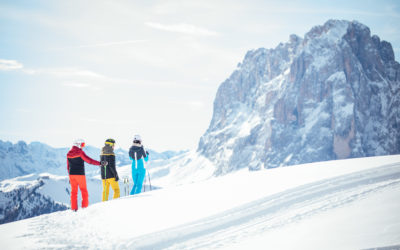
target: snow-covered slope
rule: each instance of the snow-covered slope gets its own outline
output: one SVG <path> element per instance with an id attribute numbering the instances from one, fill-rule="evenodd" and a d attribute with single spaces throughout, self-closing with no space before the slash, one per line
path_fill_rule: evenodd
<path id="1" fill-rule="evenodd" d="M 150 174 L 154 185 L 165 188 L 171 186 L 176 186 L 196 182 L 205 180 L 213 178 L 213 174 L 215 170 L 215 165 L 213 164 L 206 158 L 193 151 L 189 151 L 185 153 L 172 158 L 168 160 L 160 161 L 152 161 L 147 165 L 149 174 Z"/>
<path id="2" fill-rule="evenodd" d="M 199 249 L 360 249 L 389 246 L 400 247 L 400 180 L 400 155 L 324 162 L 250 172 L 242 170 L 235 173 L 201 182 L 166 188 L 138 195 L 96 204 L 75 213 L 69 210 L 54 213 L 16 222 L 0 225 L 0 242 L 8 249 L 41 249 L 45 248 L 60 249 Z"/>

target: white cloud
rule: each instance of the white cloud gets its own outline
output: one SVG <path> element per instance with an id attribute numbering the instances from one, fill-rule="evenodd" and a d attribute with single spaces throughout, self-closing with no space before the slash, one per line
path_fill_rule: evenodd
<path id="1" fill-rule="evenodd" d="M 217 32 L 209 30 L 205 28 L 196 26 L 189 24 L 184 23 L 174 24 L 169 25 L 153 22 L 146 22 L 145 24 L 150 27 L 161 30 L 165 31 L 172 32 L 180 33 L 188 35 L 207 36 L 214 36 L 219 35 Z"/>
<path id="2" fill-rule="evenodd" d="M 24 65 L 15 60 L 12 60 L 0 59 L 0 70 L 6 71 L 22 69 Z"/>
<path id="3" fill-rule="evenodd" d="M 32 74 L 46 74 L 61 77 L 69 77 L 67 76 L 76 77 L 99 78 L 104 78 L 106 77 L 102 75 L 92 71 L 88 70 L 73 68 L 43 68 L 41 69 L 30 69 L 24 70 L 25 73 Z"/>
<path id="4" fill-rule="evenodd" d="M 47 68 L 29 69 L 25 68 L 21 71 L 26 74 L 41 76 L 48 76 L 53 77 L 57 79 L 57 81 L 61 81 L 61 85 L 68 87 L 84 89 L 88 89 L 96 91 L 101 91 L 109 86 L 117 84 L 128 84 L 132 83 L 128 80 L 106 76 L 96 72 L 89 70 L 77 68 L 65 68 L 61 67 L 59 68 Z"/>
<path id="5" fill-rule="evenodd" d="M 85 45 L 69 46 L 71 47 L 55 48 L 51 50 L 58 50 L 71 49 L 88 48 L 105 47 L 122 45 L 126 45 L 140 43 L 146 42 L 149 40 L 126 40 L 124 41 L 119 41 L 109 42 L 90 44 Z"/>
<path id="6" fill-rule="evenodd" d="M 83 77 L 100 78 L 104 78 L 104 76 L 102 75 L 89 70 L 76 69 L 72 68 L 59 68 L 57 69 L 49 69 L 46 71 L 50 74 L 52 74 L 58 76 L 74 76 Z"/>
<path id="7" fill-rule="evenodd" d="M 99 82 L 93 83 L 87 83 L 76 81 L 70 81 L 62 83 L 62 85 L 67 87 L 74 88 L 82 89 L 87 89 L 90 91 L 103 91 L 104 89 L 104 85 L 97 83 Z"/>
<path id="8" fill-rule="evenodd" d="M 24 68 L 23 64 L 15 60 L 12 60 L 0 59 L 0 70 L 7 71 L 15 70 L 19 70 L 22 69 L 22 73 L 23 72 L 27 74 L 46 74 L 61 77 L 65 77 L 69 76 L 73 77 L 100 78 L 106 78 L 105 76 L 89 70 L 73 68 L 50 68 L 34 69 Z"/>

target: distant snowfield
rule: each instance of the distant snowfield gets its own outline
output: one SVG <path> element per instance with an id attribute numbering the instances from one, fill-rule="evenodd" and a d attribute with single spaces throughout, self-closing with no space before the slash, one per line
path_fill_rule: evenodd
<path id="1" fill-rule="evenodd" d="M 317 163 L 251 172 L 244 170 L 225 176 L 195 183 L 166 188 L 93 205 L 76 213 L 69 211 L 63 211 L 11 223 L 0 225 L 0 241 L 3 249 L 41 249 L 45 248 L 82 249 L 258 249 L 362 249 L 389 246 L 400 248 L 400 155 L 365 158 Z"/>

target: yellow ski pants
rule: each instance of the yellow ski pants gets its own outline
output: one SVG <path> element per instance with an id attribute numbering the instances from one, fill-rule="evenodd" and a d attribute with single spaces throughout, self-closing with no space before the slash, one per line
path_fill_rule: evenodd
<path id="1" fill-rule="evenodd" d="M 114 192 L 113 199 L 119 198 L 120 196 L 120 192 L 119 185 L 117 181 L 115 181 L 115 178 L 109 178 L 107 179 L 102 179 L 103 188 L 103 192 L 102 201 L 107 201 L 109 196 L 109 188 L 111 184 L 111 186 Z"/>

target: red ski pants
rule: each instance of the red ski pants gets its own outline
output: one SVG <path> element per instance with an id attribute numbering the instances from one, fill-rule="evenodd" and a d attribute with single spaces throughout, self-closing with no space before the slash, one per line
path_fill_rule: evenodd
<path id="1" fill-rule="evenodd" d="M 82 208 L 88 207 L 89 203 L 88 198 L 88 194 L 85 175 L 69 175 L 71 187 L 71 209 L 73 210 L 77 210 L 78 208 L 77 202 L 78 196 L 78 186 L 80 190 L 82 198 Z"/>

